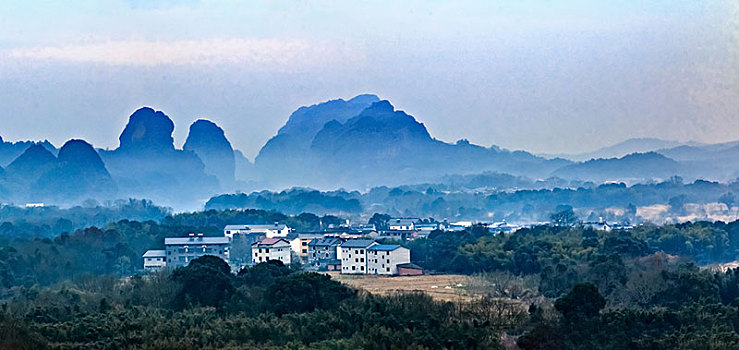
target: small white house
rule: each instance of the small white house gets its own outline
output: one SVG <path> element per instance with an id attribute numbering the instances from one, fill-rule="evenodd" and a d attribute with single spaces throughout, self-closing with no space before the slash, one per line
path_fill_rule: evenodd
<path id="1" fill-rule="evenodd" d="M 291 230 L 287 225 L 276 223 L 269 225 L 227 225 L 224 229 L 224 235 L 230 239 L 232 239 L 234 234 L 240 233 L 243 234 L 263 233 L 267 238 L 273 238 L 278 237 L 282 238 L 287 237 Z"/>
<path id="2" fill-rule="evenodd" d="M 416 223 L 420 221 L 419 219 L 411 218 L 394 218 L 389 220 L 388 224 L 389 230 L 394 231 L 414 231 Z"/>
<path id="3" fill-rule="evenodd" d="M 144 269 L 148 271 L 161 269 L 166 266 L 166 250 L 147 250 L 143 255 L 144 265 Z"/>
<path id="4" fill-rule="evenodd" d="M 287 264 L 291 264 L 291 245 L 287 240 L 280 238 L 267 238 L 253 244 L 252 245 L 252 263 L 256 264 L 273 260 L 277 260 Z"/>
<path id="5" fill-rule="evenodd" d="M 372 240 L 360 239 L 355 239 L 353 240 L 349 240 L 343 243 L 339 247 L 340 253 L 337 258 L 341 260 L 341 274 L 367 274 L 367 249 L 379 243 Z"/>
<path id="6" fill-rule="evenodd" d="M 384 275 L 398 275 L 398 265 L 410 263 L 410 249 L 397 245 L 390 245 L 378 244 L 372 246 L 367 249 L 367 274 Z"/>

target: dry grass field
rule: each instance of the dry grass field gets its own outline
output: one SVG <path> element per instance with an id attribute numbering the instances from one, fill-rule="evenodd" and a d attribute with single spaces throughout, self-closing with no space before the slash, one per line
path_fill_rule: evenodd
<path id="1" fill-rule="evenodd" d="M 332 278 L 343 283 L 356 288 L 365 290 L 374 294 L 388 294 L 399 291 L 419 291 L 427 293 L 435 299 L 446 301 L 466 301 L 475 298 L 476 296 L 467 292 L 466 287 L 470 281 L 470 277 L 462 275 L 431 275 L 409 276 L 399 276 L 389 277 L 369 275 L 342 275 L 338 273 L 329 273 Z"/>

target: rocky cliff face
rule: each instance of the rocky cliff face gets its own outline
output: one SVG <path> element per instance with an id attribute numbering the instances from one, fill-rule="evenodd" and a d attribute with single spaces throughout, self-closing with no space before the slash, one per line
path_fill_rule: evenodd
<path id="1" fill-rule="evenodd" d="M 231 189 L 234 183 L 235 177 L 235 164 L 234 151 L 223 130 L 214 123 L 207 120 L 200 119 L 193 123 L 190 127 L 188 137 L 183 148 L 186 151 L 192 151 L 203 161 L 206 173 L 216 176 L 220 183 L 222 189 Z"/>

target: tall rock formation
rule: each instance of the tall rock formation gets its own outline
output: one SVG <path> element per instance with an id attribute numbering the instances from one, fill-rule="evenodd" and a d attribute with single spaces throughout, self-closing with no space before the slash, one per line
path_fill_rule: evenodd
<path id="1" fill-rule="evenodd" d="M 306 107 L 301 107 L 292 113 L 285 125 L 279 130 L 277 135 L 269 140 L 260 151 L 254 162 L 256 170 L 264 180 L 276 187 L 293 186 L 297 185 L 308 186 L 314 186 L 314 180 L 321 180 L 315 176 L 319 174 L 321 166 L 310 151 L 310 147 L 317 133 L 329 122 L 343 123 L 355 116 L 375 102 L 380 101 L 376 95 L 359 95 L 347 101 L 340 99 L 330 101 Z"/>
<path id="2" fill-rule="evenodd" d="M 55 168 L 48 170 L 35 184 L 44 198 L 51 198 L 56 202 L 82 200 L 90 198 L 99 199 L 113 199 L 117 189 L 116 185 L 99 155 L 91 145 L 83 140 L 72 139 L 68 141 L 60 148 Z"/>
<path id="3" fill-rule="evenodd" d="M 433 181 L 446 174 L 468 174 L 486 171 L 496 171 L 539 178 L 548 176 L 554 170 L 571 163 L 565 160 L 547 160 L 525 152 L 511 152 L 494 147 L 487 148 L 471 144 L 465 140 L 452 144 L 433 139 L 424 125 L 407 113 L 397 110 L 387 101 L 380 101 L 373 95 L 363 95 L 349 101 L 337 100 L 298 109 L 276 136 L 263 147 L 255 162 L 258 172 L 275 187 L 306 186 L 325 188 L 347 187 L 352 188 L 364 188 L 380 185 L 395 185 Z M 319 130 L 314 127 L 323 122 Z"/>
<path id="4" fill-rule="evenodd" d="M 223 130 L 213 122 L 201 119 L 193 123 L 190 127 L 188 137 L 183 147 L 184 151 L 192 151 L 203 161 L 206 173 L 214 175 L 218 178 L 222 189 L 231 190 L 234 183 L 235 177 L 235 162 L 234 151 Z"/>
<path id="5" fill-rule="evenodd" d="M 194 152 L 175 149 L 172 134 L 174 130 L 174 122 L 162 112 L 144 106 L 132 114 L 120 137 L 120 146 L 112 151 L 101 151 L 100 153 L 112 176 L 119 186 L 119 191 L 127 196 L 151 199 L 161 204 L 182 207 L 184 203 L 189 203 L 206 198 L 218 190 L 218 182 L 216 178 L 205 173 L 205 167 L 202 161 Z"/>
<path id="6" fill-rule="evenodd" d="M 120 143 L 119 150 L 126 152 L 165 152 L 174 150 L 174 140 L 172 136 L 174 129 L 174 124 L 170 118 L 160 111 L 155 111 L 151 108 L 147 107 L 143 107 L 136 111 L 130 116 L 127 124 L 119 138 Z"/>

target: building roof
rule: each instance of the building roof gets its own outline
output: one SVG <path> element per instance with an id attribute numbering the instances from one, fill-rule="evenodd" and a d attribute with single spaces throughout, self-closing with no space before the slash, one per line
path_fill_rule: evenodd
<path id="1" fill-rule="evenodd" d="M 142 257 L 145 258 L 164 257 L 166 257 L 166 251 L 164 250 L 147 250 L 143 255 Z"/>
<path id="2" fill-rule="evenodd" d="M 287 244 L 289 244 L 290 243 L 281 238 L 266 238 L 262 240 L 254 243 L 251 245 L 262 246 L 271 246 L 281 241 Z"/>
<path id="3" fill-rule="evenodd" d="M 245 225 L 226 225 L 224 230 L 265 230 L 269 229 L 270 230 L 282 230 L 288 227 L 283 224 L 247 224 Z"/>
<path id="4" fill-rule="evenodd" d="M 399 245 L 398 245 L 377 244 L 367 249 L 369 250 L 376 251 L 393 251 L 402 247 Z"/>
<path id="5" fill-rule="evenodd" d="M 420 220 L 413 218 L 394 218 L 388 221 L 388 225 L 401 225 L 405 226 L 416 223 Z"/>
<path id="6" fill-rule="evenodd" d="M 315 239 L 308 243 L 308 246 L 316 246 L 314 247 L 323 246 L 334 246 L 339 245 L 344 241 L 338 238 L 323 238 L 321 239 Z"/>
<path id="7" fill-rule="evenodd" d="M 195 245 L 210 244 L 228 244 L 229 242 L 228 237 L 205 237 L 200 236 L 196 237 L 175 237 L 165 238 L 165 245 L 187 245 L 191 244 Z"/>
<path id="8" fill-rule="evenodd" d="M 371 245 L 377 243 L 373 240 L 361 239 L 351 239 L 341 244 L 341 247 L 352 248 L 366 248 L 370 246 Z"/>
<path id="9" fill-rule="evenodd" d="M 423 270 L 424 269 L 420 266 L 412 263 L 405 263 L 401 264 L 398 264 L 397 267 L 400 268 L 415 269 L 419 270 Z"/>
<path id="10" fill-rule="evenodd" d="M 324 237 L 325 236 L 321 233 L 299 233 L 293 238 L 306 239 L 320 239 Z"/>

